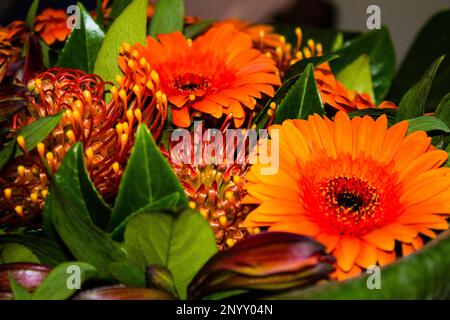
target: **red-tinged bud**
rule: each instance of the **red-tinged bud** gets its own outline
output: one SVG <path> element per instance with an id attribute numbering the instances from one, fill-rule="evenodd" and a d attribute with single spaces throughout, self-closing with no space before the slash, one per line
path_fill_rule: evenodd
<path id="1" fill-rule="evenodd" d="M 191 298 L 199 298 L 217 292 L 233 290 L 282 290 L 312 284 L 322 279 L 326 279 L 333 270 L 334 257 L 326 254 L 324 246 L 308 237 L 282 232 L 264 232 L 249 237 L 238 243 L 227 251 L 220 252 L 211 258 L 199 272 L 189 286 L 188 293 Z"/>
<path id="2" fill-rule="evenodd" d="M 0 265 L 0 292 L 10 293 L 11 291 L 10 283 L 9 278 L 9 274 L 11 274 L 21 286 L 30 291 L 35 290 L 39 285 L 46 277 L 51 270 L 52 269 L 44 265 L 33 263 L 9 263 Z"/>
<path id="3" fill-rule="evenodd" d="M 175 298 L 166 292 L 153 289 L 145 288 L 122 286 L 107 286 L 94 289 L 84 291 L 75 296 L 73 300 L 172 300 Z"/>

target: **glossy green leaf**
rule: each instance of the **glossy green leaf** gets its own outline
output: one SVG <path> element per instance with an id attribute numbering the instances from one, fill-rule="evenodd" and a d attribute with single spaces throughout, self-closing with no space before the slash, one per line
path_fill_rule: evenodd
<path id="1" fill-rule="evenodd" d="M 173 275 L 176 287 L 179 295 L 182 299 L 186 297 L 186 290 L 189 283 L 208 259 L 217 252 L 216 242 L 209 223 L 197 212 L 191 210 L 187 210 L 178 214 L 165 212 L 163 213 L 143 213 L 134 217 L 130 221 L 127 226 L 125 233 L 125 241 L 124 246 L 129 255 L 129 259 L 144 271 L 146 267 L 152 264 L 158 264 L 168 268 Z"/>
<path id="2" fill-rule="evenodd" d="M 184 0 L 158 0 L 156 4 L 153 16 L 150 23 L 148 32 L 151 36 L 155 37 L 159 34 L 169 33 L 173 32 L 178 31 L 182 32 L 184 23 Z"/>
<path id="3" fill-rule="evenodd" d="M 381 290 L 370 290 L 367 285 L 369 275 L 365 275 L 340 283 L 330 283 L 325 285 L 313 287 L 305 290 L 296 290 L 269 297 L 271 299 L 395 299 L 442 299 L 450 297 L 450 276 L 450 232 L 447 231 L 439 237 L 431 242 L 418 252 L 408 256 L 386 267 L 381 269 Z"/>
<path id="4" fill-rule="evenodd" d="M 388 92 L 395 73 L 396 58 L 394 48 L 388 30 L 383 28 L 365 33 L 362 35 L 345 43 L 343 47 L 335 53 L 341 57 L 331 62 L 331 67 L 335 74 L 339 74 L 344 69 L 350 65 L 362 55 L 366 55 L 369 57 L 374 96 L 375 96 L 375 103 L 379 103 L 384 99 Z"/>
<path id="5" fill-rule="evenodd" d="M 325 112 L 316 83 L 314 75 L 313 65 L 309 64 L 302 75 L 295 83 L 278 106 L 277 111 L 276 109 L 275 123 L 281 124 L 284 120 L 291 119 L 305 119 L 310 115 L 315 113 L 322 114 Z"/>
<path id="6" fill-rule="evenodd" d="M 390 100 L 398 102 L 426 71 L 431 64 L 438 58 L 443 55 L 447 55 L 447 57 L 442 63 L 431 87 L 426 103 L 426 112 L 432 112 L 436 107 L 439 102 L 450 90 L 450 57 L 448 56 L 450 52 L 450 10 L 446 10 L 435 15 L 428 21 L 417 35 L 404 60 L 399 70 L 391 91 Z"/>
<path id="7" fill-rule="evenodd" d="M 40 238 L 33 236 L 22 234 L 2 234 L 0 237 L 0 244 L 7 244 L 11 243 L 18 244 L 22 245 L 28 248 L 39 260 L 43 264 L 50 266 L 55 266 L 63 262 L 67 261 L 67 258 L 57 244 L 53 242 L 46 239 Z"/>
<path id="8" fill-rule="evenodd" d="M 110 275 L 122 284 L 138 287 L 145 287 L 146 285 L 145 273 L 142 269 L 137 267 L 136 265 L 132 263 L 127 261 L 121 262 L 116 262 L 109 265 L 108 268 Z"/>
<path id="9" fill-rule="evenodd" d="M 11 289 L 13 293 L 13 296 L 15 300 L 30 300 L 31 298 L 31 293 L 30 293 L 18 283 L 16 279 L 10 274 L 10 277 L 9 275 Z"/>
<path id="10" fill-rule="evenodd" d="M 434 114 L 434 116 L 440 119 L 448 126 L 450 126 L 450 93 L 448 93 L 440 102 Z"/>
<path id="11" fill-rule="evenodd" d="M 420 116 L 422 117 L 413 118 L 408 120 L 409 124 L 408 129 L 408 133 L 412 133 L 412 132 L 421 130 L 426 131 L 437 131 L 445 133 L 450 133 L 450 130 L 448 126 L 441 120 L 433 116 Z"/>
<path id="12" fill-rule="evenodd" d="M 203 20 L 199 22 L 189 26 L 185 28 L 184 33 L 185 38 L 190 39 L 192 39 L 206 31 L 209 27 L 213 24 L 214 20 Z"/>
<path id="13" fill-rule="evenodd" d="M 58 60 L 57 65 L 66 68 L 70 68 L 82 70 L 88 73 L 92 73 L 94 69 L 94 64 L 103 41 L 105 37 L 105 35 L 100 26 L 96 23 L 82 4 L 78 2 L 78 6 L 80 9 L 80 28 L 74 28 L 67 39 Z"/>
<path id="14" fill-rule="evenodd" d="M 361 94 L 364 93 L 368 93 L 372 100 L 374 101 L 374 95 L 371 76 L 370 65 L 370 59 L 368 55 L 364 54 L 362 55 L 340 71 L 335 77 L 347 88 L 345 89 L 353 90 Z"/>
<path id="15" fill-rule="evenodd" d="M 110 224 L 110 228 L 115 229 L 125 219 L 134 212 L 166 197 L 174 193 L 178 193 L 180 197 L 177 206 L 180 206 L 187 203 L 184 191 L 178 179 L 153 139 L 150 132 L 146 126 L 141 125 L 137 131 L 134 149 L 130 157 L 121 181 L 118 194 L 111 218 Z"/>
<path id="16" fill-rule="evenodd" d="M 25 246 L 19 244 L 13 243 L 8 243 L 6 244 L 0 244 L 0 264 L 11 263 L 25 262 L 29 262 L 40 263 L 39 259 L 36 256 L 32 251 Z"/>
<path id="17" fill-rule="evenodd" d="M 398 122 L 402 120 L 410 119 L 416 117 L 423 115 L 425 112 L 425 108 L 428 94 L 432 84 L 437 71 L 441 63 L 445 56 L 441 56 L 441 57 L 435 60 L 432 64 L 427 70 L 418 83 L 408 90 L 401 100 L 397 113 L 396 120 Z"/>
<path id="18" fill-rule="evenodd" d="M 114 0 L 111 7 L 111 11 L 110 18 L 114 21 L 133 0 Z"/>
<path id="19" fill-rule="evenodd" d="M 86 202 L 86 195 L 80 189 L 80 181 L 89 178 L 79 178 L 87 174 L 84 165 L 82 147 L 80 143 L 76 143 L 68 152 L 60 168 L 55 175 L 54 179 L 50 192 L 53 195 L 47 201 L 46 206 L 49 206 L 51 220 L 60 237 L 71 252 L 79 261 L 87 262 L 98 268 L 99 272 L 107 272 L 107 267 L 110 263 L 123 260 L 125 255 L 118 243 L 114 242 L 107 233 L 94 224 L 91 218 L 90 210 L 102 205 L 98 203 L 92 207 L 90 202 Z M 97 195 L 90 194 L 89 199 L 95 198 Z"/>
<path id="20" fill-rule="evenodd" d="M 141 43 L 145 43 L 147 17 L 147 0 L 135 0 L 130 4 L 126 8 L 113 23 L 107 32 L 94 65 L 94 72 L 100 76 L 106 81 L 114 81 L 116 75 L 121 73 L 117 62 L 118 60 L 120 47 L 126 42 L 132 45 L 138 42 Z"/>
<path id="21" fill-rule="evenodd" d="M 123 239 L 123 233 L 128 222 L 134 216 L 143 212 L 152 212 L 164 210 L 175 211 L 179 207 L 180 199 L 180 193 L 175 192 L 156 201 L 151 203 L 144 207 L 134 212 L 130 215 L 125 218 L 114 230 L 111 235 L 113 239 L 118 241 Z"/>
<path id="22" fill-rule="evenodd" d="M 28 10 L 25 21 L 27 27 L 31 30 L 33 31 L 35 18 L 37 14 L 39 4 L 39 0 L 34 0 Z"/>
<path id="23" fill-rule="evenodd" d="M 24 137 L 26 144 L 26 149 L 29 151 L 33 150 L 37 144 L 46 138 L 58 124 L 62 116 L 62 112 L 58 114 L 49 116 L 41 118 L 31 123 L 19 131 L 16 137 L 20 135 Z M 15 138 L 5 144 L 0 152 L 0 169 L 6 164 L 11 157 L 17 157 L 23 154 L 22 150 L 16 145 L 16 138 Z"/>
<path id="24" fill-rule="evenodd" d="M 79 270 L 80 280 L 80 285 L 87 280 L 96 274 L 96 268 L 88 263 L 78 262 L 67 262 L 57 266 L 56 268 L 52 270 L 31 296 L 31 300 L 65 300 L 72 296 L 77 290 L 70 287 L 68 284 L 73 284 L 70 280 L 70 276 L 77 276 Z"/>

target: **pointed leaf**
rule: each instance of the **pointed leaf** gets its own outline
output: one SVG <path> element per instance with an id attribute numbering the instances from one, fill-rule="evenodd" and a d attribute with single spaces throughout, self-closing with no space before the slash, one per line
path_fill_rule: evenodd
<path id="1" fill-rule="evenodd" d="M 34 0 L 28 10 L 25 21 L 27 27 L 31 30 L 33 31 L 35 18 L 37 13 L 39 4 L 39 0 Z"/>
<path id="2" fill-rule="evenodd" d="M 203 20 L 199 22 L 189 26 L 185 28 L 184 33 L 185 38 L 190 39 L 192 39 L 206 31 L 209 27 L 213 24 L 214 20 Z"/>
<path id="3" fill-rule="evenodd" d="M 387 94 L 393 78 L 395 74 L 395 70 L 396 60 L 394 48 L 388 30 L 384 27 L 380 29 L 368 32 L 348 42 L 339 50 L 335 53 L 341 57 L 331 62 L 331 67 L 334 73 L 339 74 L 345 68 L 351 64 L 362 55 L 368 55 L 369 57 L 372 81 L 375 100 L 377 104 L 383 100 Z"/>
<path id="4" fill-rule="evenodd" d="M 124 246 L 128 253 L 130 261 L 134 262 L 138 266 L 144 271 L 147 266 L 153 264 L 161 265 L 169 269 L 173 276 L 176 288 L 181 299 L 186 298 L 186 292 L 187 286 L 197 272 L 209 258 L 217 252 L 216 242 L 209 223 L 197 212 L 191 210 L 187 210 L 178 214 L 164 213 L 143 213 L 134 217 L 130 221 L 127 226 L 125 233 L 125 241 Z"/>
<path id="5" fill-rule="evenodd" d="M 370 68 L 370 60 L 368 55 L 363 54 L 339 72 L 336 76 L 337 79 L 342 82 L 345 87 L 350 90 L 353 90 L 361 94 L 368 93 L 372 100 L 375 101 L 374 96 L 371 77 Z"/>
<path id="6" fill-rule="evenodd" d="M 120 74 L 120 70 L 117 63 L 119 55 L 119 50 L 123 43 L 126 42 L 133 45 L 138 42 L 145 44 L 147 15 L 147 0 L 133 0 L 113 23 L 107 32 L 97 57 L 94 68 L 94 73 L 98 74 L 103 80 L 113 82 L 117 74 Z"/>
<path id="7" fill-rule="evenodd" d="M 69 151 L 55 176 L 50 192 L 52 195 L 45 205 L 51 208 L 50 216 L 53 224 L 60 237 L 71 252 L 78 260 L 87 262 L 98 268 L 99 272 L 107 272 L 107 267 L 110 263 L 123 260 L 125 255 L 118 243 L 114 242 L 107 233 L 98 227 L 92 222 L 91 217 L 90 210 L 96 207 L 90 207 L 89 203 L 85 202 L 85 198 L 78 187 L 73 187 L 80 183 L 79 176 L 87 173 L 83 161 L 83 153 L 81 144 L 77 142 Z"/>
<path id="8" fill-rule="evenodd" d="M 407 92 L 403 97 L 399 105 L 396 118 L 396 122 L 403 120 L 409 119 L 420 116 L 424 114 L 428 94 L 437 71 L 441 63 L 445 56 L 441 56 L 441 57 L 435 60 L 422 77 L 418 83 L 417 83 L 410 89 Z"/>
<path id="9" fill-rule="evenodd" d="M 433 116 L 423 116 L 414 118 L 408 120 L 409 124 L 408 129 L 408 134 L 412 133 L 412 132 L 421 130 L 424 131 L 437 131 L 445 133 L 450 133 L 450 130 L 448 126 L 441 120 Z"/>
<path id="10" fill-rule="evenodd" d="M 310 115 L 315 113 L 322 114 L 325 112 L 321 100 L 319 92 L 317 88 L 312 64 L 309 64 L 300 78 L 296 82 L 279 105 L 276 112 L 275 123 L 279 124 L 288 119 L 305 119 Z"/>
<path id="11" fill-rule="evenodd" d="M 137 131 L 134 149 L 128 161 L 128 164 L 122 178 L 118 194 L 111 218 L 110 227 L 112 229 L 116 228 L 121 222 L 134 212 L 138 210 L 162 199 L 174 193 L 179 193 L 179 200 L 177 204 L 179 206 L 187 203 L 184 191 L 177 177 L 155 143 L 147 127 L 141 125 Z M 173 203 L 169 205 L 173 208 Z"/>
<path id="12" fill-rule="evenodd" d="M 184 4 L 183 0 L 158 0 L 155 9 L 153 16 L 150 23 L 148 33 L 155 38 L 158 34 L 169 33 L 177 31 L 182 31 L 184 23 Z"/>
<path id="13" fill-rule="evenodd" d="M 80 28 L 73 28 L 58 59 L 57 65 L 66 68 L 70 68 L 82 70 L 88 73 L 93 73 L 94 65 L 105 35 L 100 26 L 95 22 L 82 4 L 77 4 L 80 9 Z"/>

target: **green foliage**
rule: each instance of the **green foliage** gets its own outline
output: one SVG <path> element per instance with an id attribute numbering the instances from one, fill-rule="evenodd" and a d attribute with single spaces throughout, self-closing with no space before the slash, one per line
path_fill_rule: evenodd
<path id="1" fill-rule="evenodd" d="M 331 62 L 331 67 L 335 74 L 339 74 L 344 69 L 355 62 L 362 55 L 367 55 L 369 58 L 371 75 L 375 100 L 377 104 L 384 99 L 388 92 L 393 78 L 395 74 L 395 67 L 396 63 L 395 52 L 388 30 L 384 28 L 365 33 L 360 36 L 349 41 L 340 49 L 336 53 L 340 58 Z"/>
<path id="2" fill-rule="evenodd" d="M 275 122 L 279 124 L 288 119 L 305 119 L 310 115 L 315 113 L 320 114 L 324 114 L 325 111 L 321 101 L 320 95 L 316 85 L 314 74 L 313 65 L 309 64 L 304 72 L 298 79 L 278 106 L 276 113 Z"/>
<path id="3" fill-rule="evenodd" d="M 173 32 L 178 31 L 182 32 L 184 23 L 184 0 L 158 0 L 155 9 L 148 31 L 149 35 L 155 37 L 159 34 L 169 33 Z"/>
<path id="4" fill-rule="evenodd" d="M 124 246 L 129 255 L 129 259 L 144 271 L 147 266 L 151 264 L 157 264 L 168 268 L 173 276 L 178 293 L 181 298 L 186 298 L 186 290 L 189 283 L 193 278 L 197 272 L 210 257 L 217 252 L 215 238 L 208 223 L 198 212 L 187 210 L 180 213 L 170 213 L 166 212 L 160 213 L 144 213 L 137 215 L 130 220 L 125 231 L 125 241 Z"/>
<path id="5" fill-rule="evenodd" d="M 129 158 L 127 167 L 123 175 L 109 226 L 111 230 L 120 225 L 122 221 L 134 212 L 147 206 L 151 206 L 155 209 L 161 209 L 161 200 L 164 205 L 172 207 L 185 205 L 187 202 L 183 189 L 178 179 L 168 163 L 162 155 L 158 147 L 154 141 L 147 127 L 142 125 L 138 129 L 136 137 L 134 150 Z M 179 199 L 166 198 L 175 193 L 179 195 Z"/>
<path id="6" fill-rule="evenodd" d="M 448 55 L 450 52 L 450 10 L 446 10 L 433 16 L 424 26 L 417 35 L 404 60 L 399 70 L 393 85 L 389 98 L 397 103 L 425 72 L 434 61 L 443 55 Z M 450 59 L 447 57 L 442 63 L 431 87 L 425 104 L 427 112 L 433 112 L 439 102 L 450 90 L 450 81 L 447 80 L 450 78 Z"/>
<path id="7" fill-rule="evenodd" d="M 123 43 L 127 42 L 132 45 L 138 42 L 141 43 L 145 43 L 147 16 L 147 0 L 133 0 L 113 23 L 107 32 L 94 65 L 94 72 L 103 78 L 104 80 L 113 82 L 116 75 L 121 73 L 117 63 L 119 55 L 119 50 Z"/>
<path id="8" fill-rule="evenodd" d="M 57 65 L 66 68 L 70 68 L 82 70 L 88 73 L 92 73 L 94 69 L 94 64 L 103 41 L 105 37 L 105 35 L 101 28 L 92 18 L 89 13 L 81 3 L 77 3 L 80 10 L 80 28 L 74 28 L 66 41 L 58 60 Z"/>
<path id="9" fill-rule="evenodd" d="M 427 131 L 437 131 L 445 133 L 450 133 L 450 130 L 446 124 L 441 120 L 433 116 L 423 116 L 411 119 L 408 120 L 409 124 L 408 129 L 408 133 L 409 133 L 420 130 Z"/>
<path id="10" fill-rule="evenodd" d="M 33 30 L 34 25 L 34 21 L 37 14 L 39 4 L 39 0 L 34 0 L 31 5 L 27 13 L 25 20 L 26 26 L 31 30 Z"/>
<path id="11" fill-rule="evenodd" d="M 420 116 L 424 114 L 427 99 L 430 88 L 434 79 L 439 66 L 444 58 L 444 56 L 442 56 L 435 60 L 422 77 L 421 80 L 408 90 L 401 100 L 397 113 L 396 120 L 398 122 L 402 120 L 410 119 L 416 117 Z"/>
<path id="12" fill-rule="evenodd" d="M 370 67 L 370 60 L 369 55 L 363 54 L 339 72 L 336 76 L 337 79 L 342 82 L 345 87 L 350 90 L 353 90 L 359 93 L 368 93 L 372 100 L 375 101 L 372 83 Z"/>

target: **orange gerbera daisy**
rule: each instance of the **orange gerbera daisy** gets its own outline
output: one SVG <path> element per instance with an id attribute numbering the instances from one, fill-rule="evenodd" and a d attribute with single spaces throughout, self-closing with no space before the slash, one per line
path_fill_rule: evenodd
<path id="1" fill-rule="evenodd" d="M 58 10 L 50 8 L 46 8 L 41 14 L 36 17 L 34 29 L 42 38 L 46 44 L 51 45 L 57 41 L 64 41 L 70 33 L 71 31 L 67 26 L 67 22 L 68 16 L 64 10 Z"/>
<path id="2" fill-rule="evenodd" d="M 401 245 L 404 256 L 423 246 L 421 234 L 433 238 L 436 230 L 448 229 L 446 215 L 450 214 L 450 168 L 439 168 L 447 159 L 447 153 L 430 145 L 431 140 L 424 131 L 417 131 L 407 135 L 408 121 L 400 122 L 388 129 L 386 116 L 381 116 L 375 121 L 369 116 L 350 119 L 345 112 L 338 112 L 334 121 L 315 115 L 306 120 L 289 120 L 280 125 L 271 126 L 270 131 L 279 130 L 280 170 L 273 176 L 260 175 L 261 164 L 254 165 L 246 177 L 249 182 L 247 188 L 249 195 L 245 202 L 261 204 L 247 216 L 245 223 L 246 227 L 269 227 L 269 231 L 286 231 L 313 237 L 327 246 L 328 251 L 333 253 L 337 259 L 336 277 L 340 279 L 359 274 L 363 268 L 378 264 L 382 266 L 394 261 L 397 257 L 396 242 Z"/>
<path id="3" fill-rule="evenodd" d="M 318 88 L 323 102 L 337 110 L 349 112 L 357 110 L 372 108 L 396 108 L 394 103 L 387 101 L 383 102 L 377 106 L 375 104 L 368 93 L 359 93 L 351 90 L 347 90 L 343 84 L 336 79 L 327 62 L 315 68 L 315 76 Z"/>
<path id="4" fill-rule="evenodd" d="M 245 107 L 252 111 L 258 99 L 264 94 L 274 96 L 274 86 L 280 85 L 280 79 L 274 62 L 252 46 L 252 40 L 247 34 L 237 31 L 230 23 L 219 27 L 210 29 L 206 34 L 197 38 L 193 41 L 184 38 L 182 34 L 177 32 L 157 36 L 160 41 L 148 36 L 146 47 L 137 44 L 137 52 L 148 61 L 157 74 L 163 91 L 174 106 L 172 112 L 174 124 L 181 127 L 186 127 L 190 125 L 192 116 L 208 114 L 216 118 L 221 118 L 223 114 L 233 117 L 236 128 L 242 126 L 246 118 Z"/>

